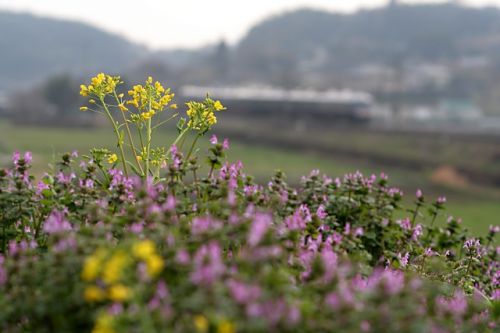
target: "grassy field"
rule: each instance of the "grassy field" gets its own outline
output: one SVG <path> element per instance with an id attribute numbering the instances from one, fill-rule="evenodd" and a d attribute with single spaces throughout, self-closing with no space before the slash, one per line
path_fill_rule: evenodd
<path id="1" fill-rule="evenodd" d="M 230 161 L 240 160 L 244 163 L 246 172 L 255 176 L 259 181 L 263 183 L 269 180 L 274 170 L 280 169 L 286 172 L 289 183 L 297 183 L 302 175 L 306 174 L 313 169 L 318 169 L 332 177 L 340 176 L 347 172 L 359 170 L 367 174 L 385 172 L 389 174 L 394 185 L 399 185 L 406 193 L 414 193 L 416 188 L 420 188 L 434 196 L 441 194 L 446 195 L 449 199 L 449 214 L 458 217 L 462 217 L 468 228 L 475 233 L 485 232 L 490 224 L 500 224 L 500 197 L 496 191 L 476 189 L 460 189 L 438 186 L 431 183 L 425 173 L 419 172 L 404 171 L 394 168 L 382 168 L 316 153 L 285 151 L 260 145 L 251 145 L 231 140 Z M 28 150 L 33 152 L 34 158 L 34 174 L 41 175 L 48 165 L 57 161 L 61 153 L 76 150 L 83 154 L 93 147 L 106 147 L 112 149 L 115 141 L 111 132 L 106 129 L 76 129 L 25 127 L 16 127 L 4 122 L 0 122 L 0 165 L 8 165 L 10 158 L 10 154 L 15 150 L 24 151 Z M 163 131 L 156 136 L 156 143 L 168 146 L 173 140 L 175 133 L 171 131 Z M 206 150 L 207 143 L 201 145 L 201 153 Z M 440 221 L 444 223 L 447 216 L 443 216 Z"/>

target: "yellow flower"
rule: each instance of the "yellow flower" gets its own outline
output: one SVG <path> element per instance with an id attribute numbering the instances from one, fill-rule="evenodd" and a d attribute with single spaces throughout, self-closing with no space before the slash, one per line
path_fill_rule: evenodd
<path id="1" fill-rule="evenodd" d="M 234 325 L 231 321 L 225 320 L 224 320 L 220 322 L 219 323 L 217 327 L 217 333 L 235 333 L 235 330 Z"/>
<path id="2" fill-rule="evenodd" d="M 178 105 L 176 104 L 171 104 L 170 107 L 172 109 L 178 109 Z"/>
<path id="3" fill-rule="evenodd" d="M 115 163 L 118 159 L 117 155 L 116 154 L 112 154 L 108 156 L 108 163 L 113 164 L 111 163 Z"/>
<path id="4" fill-rule="evenodd" d="M 214 109 L 217 111 L 225 110 L 225 108 L 219 100 L 218 100 L 214 102 Z"/>
<path id="5" fill-rule="evenodd" d="M 127 110 L 129 109 L 125 107 L 124 103 L 120 103 L 118 106 L 119 109 L 123 112 L 129 111 Z"/>
<path id="6" fill-rule="evenodd" d="M 148 120 L 156 113 L 153 111 L 148 111 L 150 112 L 145 112 L 141 113 L 141 118 L 144 120 Z"/>
<path id="7" fill-rule="evenodd" d="M 122 302 L 130 298 L 131 296 L 131 290 L 127 287 L 121 284 L 117 284 L 110 287 L 109 292 L 109 298 L 113 301 L 118 302 Z"/>
<path id="8" fill-rule="evenodd" d="M 103 313 L 97 318 L 96 323 L 92 331 L 92 333 L 115 333 L 115 331 L 113 328 L 113 317 L 107 313 Z"/>
<path id="9" fill-rule="evenodd" d="M 153 277 L 159 274 L 163 268 L 164 267 L 164 263 L 162 258 L 155 254 L 146 259 L 146 265 L 148 274 L 152 277 Z"/>
<path id="10" fill-rule="evenodd" d="M 144 240 L 133 245 L 132 250 L 133 254 L 138 258 L 145 260 L 156 253 L 156 246 L 154 242 L 150 240 Z"/>
<path id="11" fill-rule="evenodd" d="M 87 86 L 82 84 L 81 86 L 80 84 L 80 95 L 84 96 L 84 97 L 88 96 L 89 92 L 89 90 Z"/>
<path id="12" fill-rule="evenodd" d="M 84 293 L 84 299 L 89 302 L 95 302 L 100 301 L 104 299 L 105 295 L 102 289 L 96 286 L 89 286 L 85 288 Z"/>
<path id="13" fill-rule="evenodd" d="M 118 281 L 121 277 L 124 269 L 128 263 L 128 259 L 127 255 L 123 252 L 117 252 L 108 260 L 104 268 L 103 275 L 103 280 L 109 285 L 114 283 Z"/>
<path id="14" fill-rule="evenodd" d="M 137 161 L 142 161 L 143 160 L 142 156 L 138 155 L 136 157 Z"/>
<path id="15" fill-rule="evenodd" d="M 209 323 L 206 317 L 202 315 L 196 315 L 193 320 L 194 324 L 195 327 L 198 332 L 203 333 L 207 332 L 209 327 Z"/>
<path id="16" fill-rule="evenodd" d="M 100 249 L 93 254 L 85 260 L 84 266 L 82 271 L 81 276 L 84 281 L 91 281 L 97 278 L 97 276 L 98 276 L 104 255 L 104 251 Z"/>
<path id="17" fill-rule="evenodd" d="M 80 109 L 80 111 L 87 111 L 88 109 L 89 108 L 85 106 L 81 106 Z"/>
<path id="18" fill-rule="evenodd" d="M 203 114 L 203 118 L 206 122 L 207 124 L 211 126 L 217 123 L 217 119 L 214 113 L 210 111 L 204 111 Z"/>

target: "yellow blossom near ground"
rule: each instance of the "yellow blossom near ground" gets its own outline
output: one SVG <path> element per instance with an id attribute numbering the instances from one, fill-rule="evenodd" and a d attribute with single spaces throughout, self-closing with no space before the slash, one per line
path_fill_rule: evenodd
<path id="1" fill-rule="evenodd" d="M 197 332 L 202 333 L 208 332 L 209 324 L 209 323 L 206 317 L 202 315 L 197 315 L 193 318 L 193 322 Z"/>
<path id="2" fill-rule="evenodd" d="M 129 261 L 129 259 L 126 253 L 122 251 L 118 251 L 107 261 L 104 267 L 102 279 L 109 285 L 110 285 L 120 280 L 122 276 L 123 272 Z"/>
<path id="3" fill-rule="evenodd" d="M 156 246 L 154 242 L 150 240 L 143 240 L 133 245 L 132 250 L 133 254 L 137 257 L 141 259 L 145 260 L 152 255 L 156 253 Z"/>
<path id="4" fill-rule="evenodd" d="M 85 288 L 84 293 L 84 299 L 89 302 L 96 302 L 101 301 L 105 298 L 105 294 L 103 290 L 100 288 L 96 286 L 89 286 Z"/>
<path id="5" fill-rule="evenodd" d="M 115 331 L 113 327 L 113 317 L 107 313 L 103 313 L 97 318 L 96 323 L 92 331 L 92 333 L 115 333 Z"/>
<path id="6" fill-rule="evenodd" d="M 222 320 L 224 321 L 219 322 L 217 328 L 217 333 L 235 333 L 235 329 L 234 324 L 230 321 L 226 320 Z"/>
<path id="7" fill-rule="evenodd" d="M 155 254 L 146 259 L 146 265 L 148 274 L 152 277 L 154 277 L 159 274 L 162 270 L 164 266 L 164 262 L 162 258 Z"/>
<path id="8" fill-rule="evenodd" d="M 113 285 L 109 288 L 108 295 L 111 300 L 117 302 L 122 302 L 130 298 L 132 293 L 130 289 L 127 287 L 121 284 L 116 284 L 118 285 Z"/>
<path id="9" fill-rule="evenodd" d="M 94 254 L 85 259 L 84 265 L 81 276 L 84 281 L 92 281 L 98 277 L 105 254 L 102 249 L 98 249 Z"/>

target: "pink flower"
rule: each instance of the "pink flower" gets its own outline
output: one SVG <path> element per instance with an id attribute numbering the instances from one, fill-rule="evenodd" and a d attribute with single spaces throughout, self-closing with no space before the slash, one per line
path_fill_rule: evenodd
<path id="1" fill-rule="evenodd" d="M 421 190 L 419 189 L 417 189 L 416 194 L 417 199 L 421 199 L 423 196 L 423 194 Z"/>
<path id="2" fill-rule="evenodd" d="M 222 148 L 225 150 L 229 149 L 229 141 L 226 137 L 223 141 Z"/>
<path id="3" fill-rule="evenodd" d="M 412 227 L 411 222 L 409 218 L 404 218 L 403 220 L 399 220 L 395 223 L 398 223 L 403 230 L 411 230 Z"/>
<path id="4" fill-rule="evenodd" d="M 250 246 L 256 246 L 261 240 L 270 226 L 272 222 L 272 218 L 270 215 L 266 214 L 257 213 L 251 225 L 247 240 Z"/>
<path id="5" fill-rule="evenodd" d="M 195 266 L 193 271 L 191 274 L 191 281 L 196 284 L 211 286 L 226 270 L 221 258 L 222 251 L 219 245 L 216 241 L 212 241 L 211 243 L 201 246 L 195 254 L 194 261 Z"/>
<path id="6" fill-rule="evenodd" d="M 400 252 L 398 255 L 399 260 L 402 268 L 406 267 L 409 261 L 409 253 L 407 252 L 403 257 Z"/>
<path id="7" fill-rule="evenodd" d="M 262 292 L 260 287 L 256 285 L 247 284 L 234 280 L 229 280 L 227 283 L 231 296 L 236 302 L 240 304 L 244 304 L 255 303 L 260 297 Z"/>
<path id="8" fill-rule="evenodd" d="M 195 217 L 192 222 L 192 226 L 191 228 L 193 235 L 197 235 L 211 231 L 217 230 L 221 228 L 222 227 L 222 223 L 221 222 L 216 220 L 209 216 L 202 216 L 200 217 Z"/>
<path id="9" fill-rule="evenodd" d="M 325 208 L 323 204 L 321 204 L 318 208 L 316 212 L 317 217 L 321 219 L 325 219 L 328 215 L 326 212 Z"/>
<path id="10" fill-rule="evenodd" d="M 218 143 L 218 139 L 216 135 L 214 133 L 209 140 L 211 144 L 216 145 Z"/>
<path id="11" fill-rule="evenodd" d="M 65 212 L 54 210 L 49 216 L 45 223 L 44 222 L 43 230 L 49 234 L 59 233 L 72 230 L 72 226 L 71 225 L 66 219 Z"/>
<path id="12" fill-rule="evenodd" d="M 412 239 L 416 242 L 423 233 L 423 228 L 421 224 L 417 224 L 414 228 L 413 230 Z"/>

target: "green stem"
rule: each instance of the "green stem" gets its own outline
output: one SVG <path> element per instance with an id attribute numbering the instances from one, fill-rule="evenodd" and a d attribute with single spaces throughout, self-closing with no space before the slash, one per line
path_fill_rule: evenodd
<path id="1" fill-rule="evenodd" d="M 147 122 L 146 135 L 146 141 L 147 139 L 146 146 L 146 156 L 147 154 L 146 163 L 146 178 L 149 174 L 150 170 L 150 159 L 151 141 L 152 137 L 151 124 L 151 118 L 149 118 Z"/>
<path id="2" fill-rule="evenodd" d="M 119 132 L 118 128 L 115 121 L 110 112 L 105 102 L 103 97 L 100 98 L 101 104 L 102 104 L 106 114 L 111 122 L 114 129 L 114 131 L 117 137 L 119 149 L 120 149 L 121 158 L 125 175 L 127 178 L 128 176 L 128 172 L 126 164 L 125 155 Z"/>
<path id="3" fill-rule="evenodd" d="M 194 139 L 187 156 L 186 157 L 186 161 L 188 162 L 190 157 L 197 142 L 200 136 L 198 133 L 195 139 Z"/>
<path id="4" fill-rule="evenodd" d="M 130 145 L 133 153 L 134 159 L 140 170 L 143 175 L 144 173 L 144 172 L 141 164 L 137 158 L 137 154 L 135 146 L 133 140 L 128 122 L 123 111 L 119 110 L 122 115 L 126 129 Z M 115 90 L 114 94 L 115 98 L 117 101 L 117 103 L 121 103 L 120 102 L 117 95 Z"/>
<path id="5" fill-rule="evenodd" d="M 177 145 L 177 144 L 184 135 L 188 132 L 189 128 L 187 128 L 183 130 L 172 144 L 173 145 Z"/>

